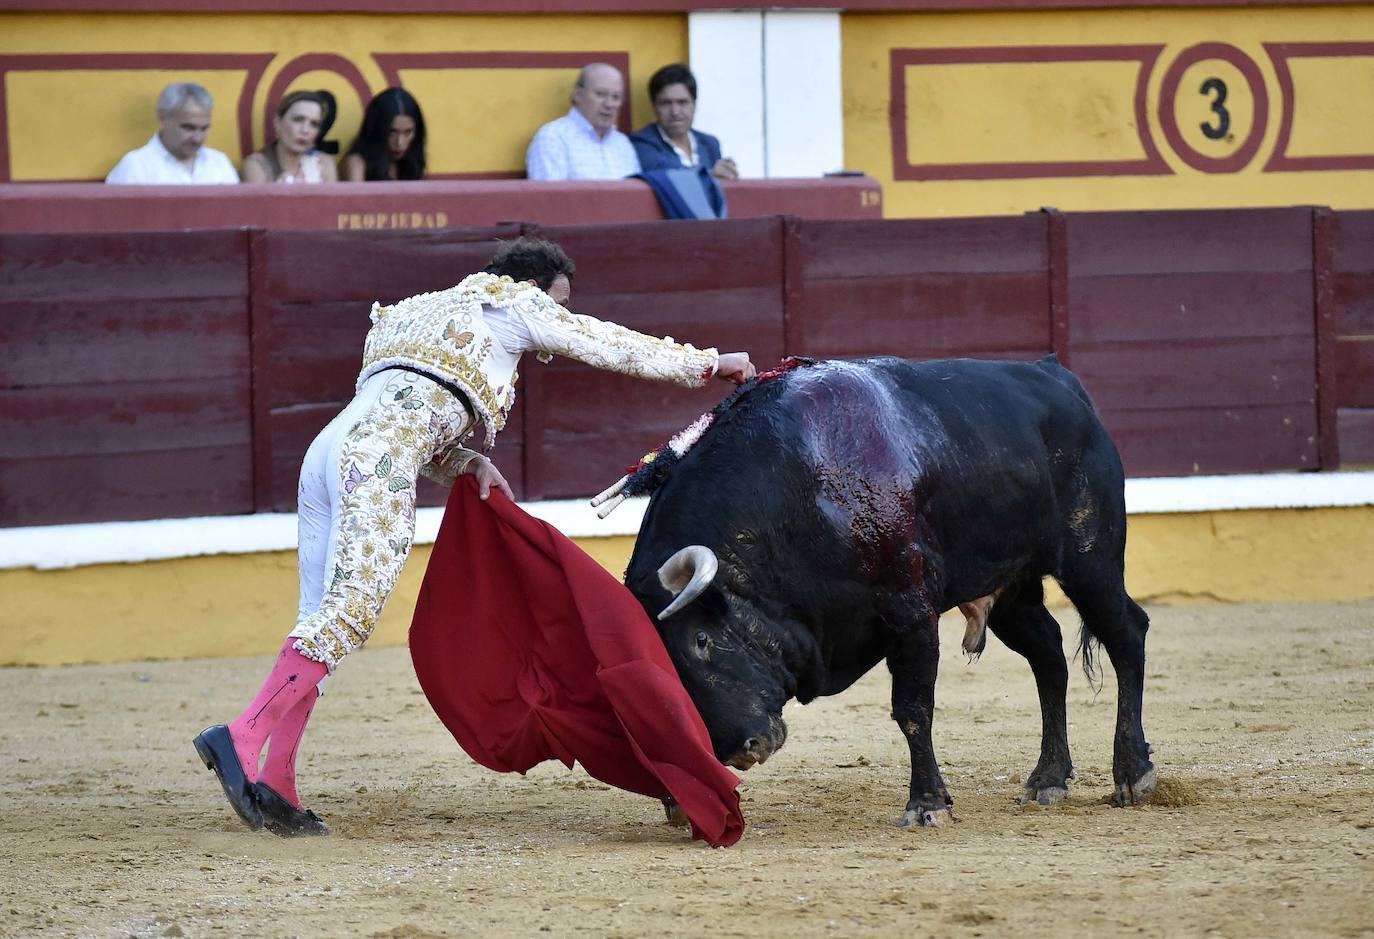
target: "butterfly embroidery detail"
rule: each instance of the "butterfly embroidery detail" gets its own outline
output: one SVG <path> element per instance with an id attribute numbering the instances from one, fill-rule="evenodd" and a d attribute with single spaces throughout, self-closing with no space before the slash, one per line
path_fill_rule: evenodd
<path id="1" fill-rule="evenodd" d="M 419 398 L 416 394 L 413 386 L 408 385 L 395 393 L 393 400 L 401 403 L 401 408 L 409 410 L 417 409 L 423 406 Z"/>
<path id="2" fill-rule="evenodd" d="M 355 463 L 350 463 L 348 475 L 344 482 L 345 491 L 350 494 L 354 493 L 360 485 L 373 477 L 371 474 L 362 474 Z"/>
<path id="3" fill-rule="evenodd" d="M 466 346 L 471 343 L 474 338 L 474 333 L 470 331 L 466 331 L 459 332 L 457 327 L 454 321 L 450 320 L 447 325 L 444 335 L 447 339 L 454 341 L 457 346 L 462 347 Z"/>
<path id="4" fill-rule="evenodd" d="M 410 482 L 403 477 L 393 475 L 394 466 L 390 455 L 382 455 L 376 466 L 376 474 L 378 478 L 387 480 L 387 489 L 394 494 L 410 488 Z"/>

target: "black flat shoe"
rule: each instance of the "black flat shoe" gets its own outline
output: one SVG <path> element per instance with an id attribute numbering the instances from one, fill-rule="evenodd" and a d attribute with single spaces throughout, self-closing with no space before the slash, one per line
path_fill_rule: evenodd
<path id="1" fill-rule="evenodd" d="M 214 725 L 201 733 L 193 741 L 196 750 L 206 767 L 216 774 L 231 805 L 241 820 L 253 830 L 261 829 L 264 823 L 262 811 L 255 797 L 252 786 L 246 777 L 228 729 L 225 725 Z"/>
<path id="2" fill-rule="evenodd" d="M 329 828 L 313 811 L 295 806 L 269 786 L 257 781 L 253 786 L 266 829 L 281 837 L 320 836 L 329 834 Z"/>

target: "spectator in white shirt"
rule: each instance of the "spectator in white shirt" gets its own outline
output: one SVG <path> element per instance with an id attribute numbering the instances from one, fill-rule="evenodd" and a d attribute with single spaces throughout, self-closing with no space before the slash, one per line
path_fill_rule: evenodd
<path id="1" fill-rule="evenodd" d="M 566 115 L 546 124 L 535 134 L 526 154 L 527 177 L 536 180 L 619 179 L 640 173 L 639 160 L 629 138 L 615 126 L 624 96 L 624 80 L 618 69 L 606 63 L 592 63 L 581 69 L 572 94 L 572 107 Z"/>
<path id="2" fill-rule="evenodd" d="M 108 184 L 237 184 L 240 180 L 232 163 L 224 153 L 204 146 L 211 122 L 212 98 L 206 88 L 194 83 L 174 83 L 167 86 L 158 98 L 157 111 L 160 129 L 146 145 L 126 154 L 105 179 Z"/>

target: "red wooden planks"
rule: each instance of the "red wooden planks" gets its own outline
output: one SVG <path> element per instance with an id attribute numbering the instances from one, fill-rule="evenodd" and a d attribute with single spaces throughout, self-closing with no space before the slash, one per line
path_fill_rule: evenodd
<path id="1" fill-rule="evenodd" d="M 1162 274 L 1171 277 L 1186 273 L 1267 273 L 1311 270 L 1310 208 L 1282 208 L 1245 210 L 1229 209 L 1205 210 L 1077 213 L 1069 215 L 1068 235 L 1072 278 L 1096 275 Z"/>
<path id="2" fill-rule="evenodd" d="M 1332 312 L 1334 343 L 1336 406 L 1346 408 L 1374 408 L 1374 211 L 1337 213 L 1336 235 L 1332 253 Z M 1342 458 L 1347 460 L 1345 440 L 1342 436 Z M 1359 452 L 1361 444 L 1352 438 L 1351 447 Z M 1352 426 L 1348 420 L 1340 424 L 1343 430 Z M 1361 441 L 1364 432 L 1351 430 Z"/>
<path id="3" fill-rule="evenodd" d="M 1338 340 L 1335 344 L 1336 390 L 1336 400 L 1339 407 L 1364 408 L 1374 408 L 1374 335 L 1360 337 L 1349 337 Z"/>
<path id="4" fill-rule="evenodd" d="M 1047 354 L 1051 347 L 1046 221 L 1041 215 L 1008 218 L 901 221 L 855 224 L 841 221 L 807 222 L 795 226 L 788 246 L 789 282 L 788 330 L 789 352 L 824 357 L 852 357 L 889 354 L 907 357 L 1004 356 L 1026 358 Z"/>
<path id="5" fill-rule="evenodd" d="M 781 226 L 777 219 L 722 222 L 679 222 L 624 226 L 582 226 L 549 231 L 579 264 L 570 304 L 572 308 L 650 334 L 729 351 L 748 350 L 762 368 L 782 357 Z M 521 389 L 526 408 L 526 493 L 528 498 L 567 498 L 591 495 L 615 480 L 629 464 L 718 402 L 731 388 L 717 380 L 697 391 L 635 380 L 560 359 L 545 367 L 530 360 L 525 361 Z"/>
<path id="6" fill-rule="evenodd" d="M 931 273 L 960 274 L 1043 271 L 1046 265 L 1045 219 L 1039 215 L 1009 217 L 921 220 L 863 221 L 806 221 L 800 228 L 806 278 L 811 281 L 833 278 L 854 278 Z"/>
<path id="7" fill-rule="evenodd" d="M 1239 408 L 1210 407 L 1124 411 L 1102 410 L 1102 420 L 1120 449 L 1127 476 L 1175 476 L 1179 475 L 1241 473 L 1317 468 L 1316 428 L 1311 406 L 1282 405 Z"/>
<path id="8" fill-rule="evenodd" d="M 246 237 L 233 231 L 90 235 L 17 235 L 0 237 L 0 281 L 6 285 L 0 308 L 0 423 L 0 526 L 251 511 Z"/>
<path id="9" fill-rule="evenodd" d="M 1246 338 L 1260 336 L 1312 336 L 1313 294 L 1311 272 L 1265 273 L 1226 271 L 1078 276 L 1070 267 L 1070 309 L 1073 346 L 1141 340 L 1178 341 L 1206 338 Z"/>
<path id="10" fill-rule="evenodd" d="M 1338 432 L 1340 443 L 1340 459 L 1343 466 L 1374 466 L 1374 408 L 1342 408 L 1337 411 Z"/>
<path id="11" fill-rule="evenodd" d="M 449 288 L 469 274 L 481 269 L 491 258 L 499 239 L 510 240 L 520 235 L 520 225 L 510 225 L 425 231 L 373 232 L 267 232 L 264 237 L 270 294 L 279 304 L 302 303 L 313 304 L 329 300 L 355 299 L 365 301 L 364 316 L 373 299 L 388 303 L 418 293 Z"/>
<path id="12" fill-rule="evenodd" d="M 242 297 L 248 294 L 242 231 L 185 231 L 99 234 L 44 234 L 0 235 L 0 283 L 4 283 L 4 299 L 11 301 L 97 301 Z"/>
<path id="13" fill-rule="evenodd" d="M 1072 362 L 1121 446 L 1131 475 L 1315 468 L 1319 465 L 1312 219 L 1311 209 L 1100 213 L 1067 216 L 1068 286 Z"/>
<path id="14" fill-rule="evenodd" d="M 1188 407 L 1232 408 L 1264 405 L 1313 404 L 1315 391 L 1313 383 L 1314 359 L 1310 337 L 1200 339 L 1186 343 L 1162 341 L 1074 347 L 1075 370 L 1100 408 L 1124 410 Z"/>
<path id="15" fill-rule="evenodd" d="M 805 286 L 804 332 L 791 352 L 820 357 L 850 357 L 890 355 L 913 358 L 939 358 L 996 353 L 1022 358 L 1043 356 L 1050 351 L 1050 321 L 1044 305 L 1045 279 L 1043 273 L 996 273 L 971 276 L 944 274 L 876 277 L 860 281 L 837 279 L 814 281 Z"/>
<path id="16" fill-rule="evenodd" d="M 252 504 L 251 475 L 246 468 L 246 443 L 222 446 L 188 447 L 159 452 L 92 454 L 76 451 L 63 456 L 38 459 L 0 459 L 0 526 L 45 525 L 154 518 L 238 514 Z"/>
<path id="17" fill-rule="evenodd" d="M 209 378 L 246 375 L 248 360 L 245 307 L 241 297 L 185 299 L 131 299 L 115 297 L 107 300 L 0 301 L 0 387 L 86 384 L 93 382 L 132 382 L 170 380 L 190 376 Z"/>

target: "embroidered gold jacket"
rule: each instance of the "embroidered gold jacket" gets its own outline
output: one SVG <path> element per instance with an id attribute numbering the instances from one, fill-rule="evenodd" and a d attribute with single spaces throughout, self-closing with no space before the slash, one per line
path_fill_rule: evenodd
<path id="1" fill-rule="evenodd" d="M 547 363 L 556 353 L 602 368 L 644 378 L 699 388 L 715 373 L 718 355 L 714 348 L 699 350 L 690 345 L 646 335 L 624 327 L 566 310 L 537 287 L 485 272 L 471 275 L 449 290 L 417 295 L 388 306 L 373 304 L 358 387 L 375 372 L 398 366 L 416 369 L 452 383 L 464 391 L 486 428 L 484 449 L 490 449 L 514 402 L 520 352 L 509 352 L 497 341 L 483 315 L 483 306 L 505 309 L 521 317 L 530 330 L 540 360 Z"/>

